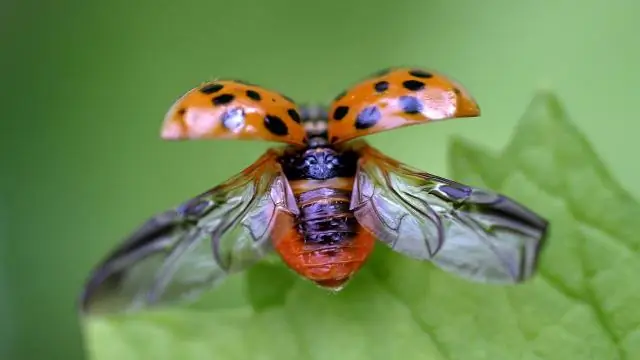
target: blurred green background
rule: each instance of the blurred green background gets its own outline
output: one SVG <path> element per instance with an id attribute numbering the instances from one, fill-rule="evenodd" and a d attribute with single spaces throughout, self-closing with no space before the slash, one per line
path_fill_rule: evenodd
<path id="1" fill-rule="evenodd" d="M 327 101 L 348 85 L 374 71 L 392 65 L 413 65 L 436 69 L 457 78 L 476 98 L 484 111 L 481 118 L 403 129 L 374 136 L 368 140 L 392 157 L 446 177 L 445 150 L 450 134 L 462 135 L 497 150 L 503 146 L 536 89 L 543 87 L 557 91 L 572 117 L 622 185 L 638 197 L 640 175 L 632 149 L 636 148 L 640 124 L 634 119 L 640 80 L 638 43 L 640 2 L 616 0 L 460 1 L 379 0 L 357 1 L 326 0 L 319 2 L 283 0 L 201 1 L 30 1 L 4 0 L 0 5 L 2 92 L 3 113 L 0 125 L 2 168 L 0 202 L 0 359 L 82 359 L 81 339 L 74 306 L 80 286 L 90 268 L 127 233 L 148 216 L 222 181 L 253 162 L 271 144 L 240 142 L 161 142 L 158 136 L 161 119 L 173 100 L 195 84 L 220 76 L 244 79 L 283 91 L 299 101 Z"/>

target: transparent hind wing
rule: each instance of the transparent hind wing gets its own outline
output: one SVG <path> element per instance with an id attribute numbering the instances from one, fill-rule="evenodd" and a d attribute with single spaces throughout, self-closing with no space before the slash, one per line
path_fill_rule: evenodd
<path id="1" fill-rule="evenodd" d="M 230 274 L 244 270 L 271 252 L 271 231 L 277 215 L 282 214 L 290 216 L 298 212 L 291 190 L 277 163 L 278 151 L 270 150 L 254 164 L 228 181 L 188 201 L 174 209 L 162 213 L 150 219 L 135 232 L 96 268 L 86 283 L 81 299 L 81 310 L 86 313 L 107 313 L 139 310 L 147 307 L 192 301 L 204 290 L 212 288 Z"/>
<path id="2" fill-rule="evenodd" d="M 524 281 L 532 275 L 536 267 L 537 257 L 547 230 L 547 221 L 509 198 L 493 192 L 464 185 L 423 172 L 418 171 L 387 157 L 361 141 L 356 146 L 361 156 L 358 167 L 351 205 L 357 219 L 362 225 L 395 251 L 420 260 L 430 260 L 442 269 L 473 281 L 495 283 L 514 283 Z"/>

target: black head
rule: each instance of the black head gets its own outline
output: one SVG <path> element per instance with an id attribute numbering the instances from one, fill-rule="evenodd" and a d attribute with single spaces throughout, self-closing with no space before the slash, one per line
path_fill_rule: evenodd
<path id="1" fill-rule="evenodd" d="M 324 180 L 336 177 L 349 177 L 355 174 L 358 155 L 352 151 L 347 151 L 339 152 L 331 148 L 324 146 L 306 149 L 306 150 L 288 153 L 280 159 L 285 174 L 289 180 Z"/>

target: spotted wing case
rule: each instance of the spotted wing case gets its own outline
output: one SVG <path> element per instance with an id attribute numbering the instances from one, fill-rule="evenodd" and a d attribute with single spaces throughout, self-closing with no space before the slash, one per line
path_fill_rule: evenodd
<path id="1" fill-rule="evenodd" d="M 368 79 L 357 84 L 336 97 L 329 110 L 328 136 L 331 143 L 338 143 L 366 135 L 393 129 L 432 121 L 463 117 L 475 117 L 481 113 L 476 101 L 462 87 L 443 75 L 415 68 L 396 68 L 380 72 Z"/>
<path id="2" fill-rule="evenodd" d="M 206 83 L 189 91 L 174 103 L 165 118 L 161 135 L 164 139 L 174 140 L 185 139 L 244 139 L 273 141 L 296 145 L 304 145 L 306 141 L 306 135 L 301 123 L 298 107 L 293 100 L 275 91 L 258 86 L 230 80 L 220 80 Z"/>

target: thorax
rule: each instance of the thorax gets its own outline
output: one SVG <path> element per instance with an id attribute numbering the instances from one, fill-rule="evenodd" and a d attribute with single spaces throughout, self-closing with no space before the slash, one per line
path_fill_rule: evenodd
<path id="1" fill-rule="evenodd" d="M 290 181 L 299 180 L 326 180 L 338 177 L 351 177 L 355 174 L 358 155 L 356 152 L 348 148 L 342 149 L 337 149 L 330 147 L 317 147 L 315 148 L 290 148 L 286 149 L 280 160 L 284 173 Z"/>
<path id="2" fill-rule="evenodd" d="M 308 188 L 308 190 L 324 186 L 329 187 L 342 187 L 347 185 L 346 183 L 351 182 L 355 174 L 357 166 L 358 154 L 354 151 L 348 148 L 342 149 L 337 149 L 330 147 L 318 147 L 314 148 L 288 148 L 280 158 L 280 162 L 284 173 L 293 188 Z"/>

